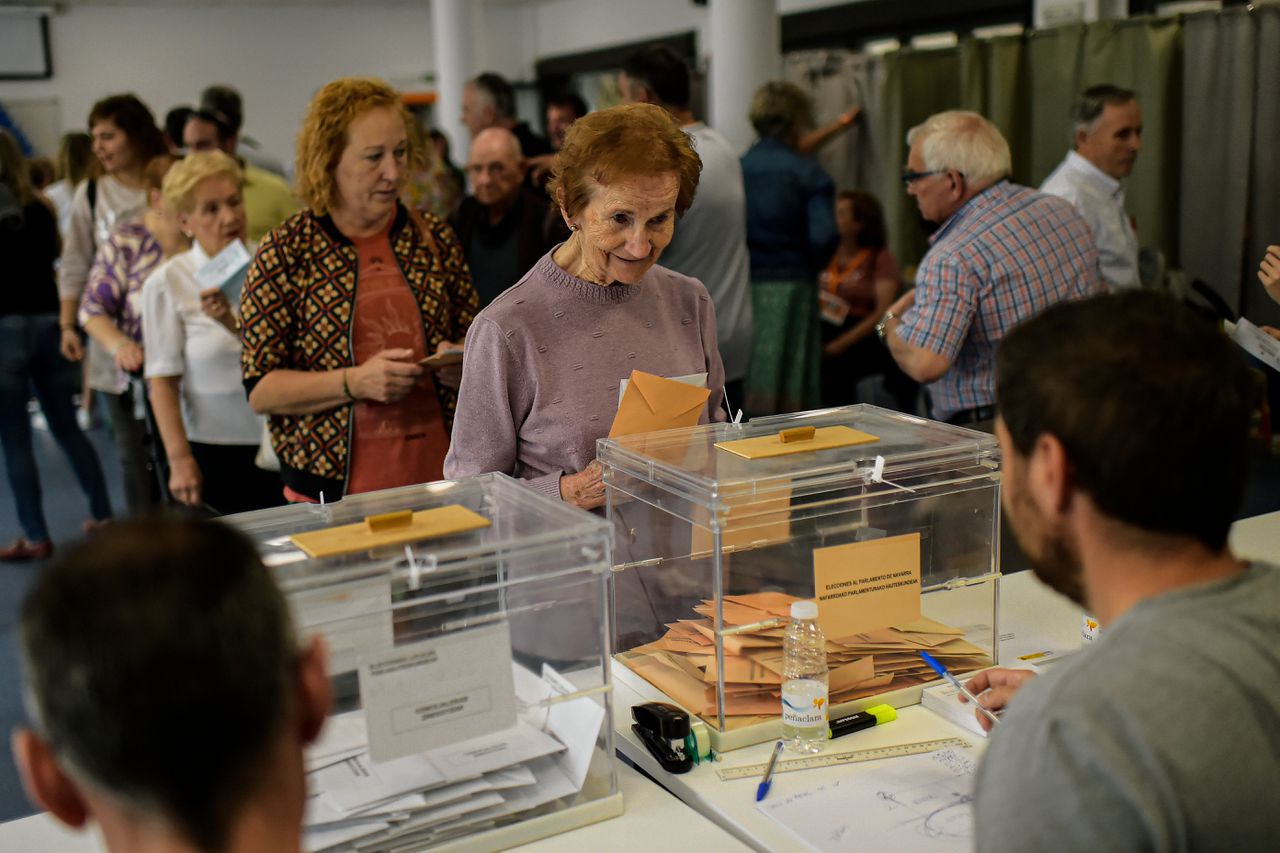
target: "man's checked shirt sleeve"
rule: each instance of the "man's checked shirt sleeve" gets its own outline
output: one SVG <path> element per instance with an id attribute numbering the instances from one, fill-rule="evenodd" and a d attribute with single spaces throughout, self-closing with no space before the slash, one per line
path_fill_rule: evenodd
<path id="1" fill-rule="evenodd" d="M 918 277 L 914 306 L 904 314 L 896 332 L 908 344 L 935 353 L 954 363 L 968 334 L 976 312 L 975 296 L 977 289 L 971 271 L 961 258 L 950 254 L 944 258 L 922 265 Z"/>

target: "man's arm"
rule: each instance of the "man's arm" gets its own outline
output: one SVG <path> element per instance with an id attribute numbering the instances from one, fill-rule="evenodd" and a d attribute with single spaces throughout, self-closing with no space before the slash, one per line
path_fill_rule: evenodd
<path id="1" fill-rule="evenodd" d="M 904 373 L 917 382 L 928 383 L 939 379 L 951 368 L 952 360 L 927 348 L 909 343 L 897 332 L 902 323 L 900 315 L 914 305 L 915 290 L 911 290 L 895 302 L 886 313 L 884 323 L 884 341 L 891 354 Z"/>

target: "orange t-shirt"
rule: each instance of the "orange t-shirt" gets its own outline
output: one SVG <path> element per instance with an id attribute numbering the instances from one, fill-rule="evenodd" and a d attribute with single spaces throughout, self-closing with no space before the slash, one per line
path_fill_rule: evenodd
<path id="1" fill-rule="evenodd" d="M 355 494 L 443 479 L 442 467 L 449 443 L 431 372 L 425 373 L 406 397 L 391 405 L 362 399 L 354 404 L 353 438 L 346 494 Z M 427 356 L 425 331 L 417 301 L 395 261 L 389 238 L 390 223 L 383 233 L 354 240 L 359 258 L 353 338 L 356 365 L 387 349 L 412 349 L 414 362 Z"/>

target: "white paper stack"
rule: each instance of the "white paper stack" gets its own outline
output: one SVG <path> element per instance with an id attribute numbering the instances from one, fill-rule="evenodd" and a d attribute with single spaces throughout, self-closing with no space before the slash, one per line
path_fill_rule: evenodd
<path id="1" fill-rule="evenodd" d="M 604 707 L 592 697 L 547 701 L 577 691 L 562 676 L 546 666 L 541 677 L 513 664 L 516 697 L 521 711 L 514 727 L 377 764 L 370 757 L 365 711 L 332 716 L 322 737 L 308 750 L 307 765 L 310 794 L 305 822 L 305 848 L 312 853 L 374 853 L 421 850 L 433 844 L 517 820 L 521 814 L 581 792 L 604 719 Z"/>

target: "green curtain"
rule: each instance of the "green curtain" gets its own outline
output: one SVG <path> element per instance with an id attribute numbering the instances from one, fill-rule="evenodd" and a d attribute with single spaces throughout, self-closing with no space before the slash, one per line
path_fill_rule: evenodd
<path id="1" fill-rule="evenodd" d="M 1027 113 L 1030 130 L 1030 140 L 1027 155 L 1030 165 L 1028 185 L 1039 186 L 1061 161 L 1072 145 L 1069 115 L 1070 105 L 1080 87 L 1082 52 L 1085 30 L 1084 26 L 1065 26 L 1029 33 L 1026 39 L 1028 92 Z"/>
<path id="2" fill-rule="evenodd" d="M 1025 185 L 1030 180 L 1031 164 L 1029 155 L 1031 126 L 1026 106 L 1030 99 L 1026 67 L 1027 52 L 1022 36 L 1008 36 L 984 40 L 966 39 L 958 48 L 961 71 L 961 93 L 960 108 L 979 112 L 995 124 L 1009 143 L 1012 156 L 1012 179 Z"/>
<path id="3" fill-rule="evenodd" d="M 882 154 L 883 173 L 876 190 L 884 208 L 890 246 L 903 266 L 918 264 L 928 247 L 926 234 L 914 199 L 906 195 L 900 181 L 900 174 L 905 167 L 907 152 L 905 137 L 908 130 L 936 112 L 955 108 L 960 101 L 960 62 L 956 49 L 921 51 L 905 49 L 882 56 L 884 85 L 876 134 L 879 150 Z"/>
<path id="4" fill-rule="evenodd" d="M 1280 89 L 1280 8 L 1273 6 L 1255 6 L 1253 11 L 1257 32 L 1257 62 L 1254 90 L 1255 102 L 1252 152 L 1249 238 L 1242 266 L 1242 295 L 1240 310 L 1256 323 L 1280 326 L 1280 306 L 1268 296 L 1256 276 L 1257 267 L 1268 245 L 1280 244 L 1280 161 L 1275 152 L 1280 133 L 1280 111 L 1276 107 L 1276 94 Z"/>
<path id="5" fill-rule="evenodd" d="M 902 50 L 875 57 L 858 57 L 867 117 L 863 140 L 875 149 L 862 159 L 858 178 L 883 202 L 891 246 L 904 266 L 916 265 L 929 246 L 913 199 L 906 195 L 898 179 L 906 158 L 905 133 L 937 110 L 972 109 L 989 117 L 1004 133 L 1012 150 L 1014 180 L 1037 187 L 1064 157 L 1071 144 L 1068 112 L 1073 96 L 1089 85 L 1107 82 L 1136 90 L 1144 112 L 1143 151 L 1125 190 L 1128 209 L 1136 220 L 1141 246 L 1161 249 L 1169 266 L 1210 283 L 1230 304 L 1257 321 L 1280 325 L 1280 307 L 1265 296 L 1254 275 L 1265 246 L 1280 243 L 1280 160 L 1274 153 L 1280 128 L 1275 92 L 1280 91 L 1280 6 L 1259 5 L 1171 18 L 1144 17 L 1061 27 L 987 40 L 964 39 L 956 48 L 928 51 Z"/>

